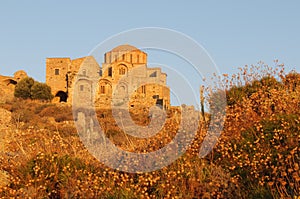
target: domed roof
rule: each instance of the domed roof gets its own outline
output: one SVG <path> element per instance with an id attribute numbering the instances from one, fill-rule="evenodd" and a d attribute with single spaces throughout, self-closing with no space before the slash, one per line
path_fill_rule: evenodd
<path id="1" fill-rule="evenodd" d="M 18 71 L 17 70 L 14 74 L 14 78 L 18 80 L 22 79 L 29 76 L 27 74 L 25 71 L 21 70 Z"/>
<path id="2" fill-rule="evenodd" d="M 140 50 L 135 47 L 127 44 L 124 45 L 121 45 L 116 47 L 111 50 L 113 52 L 127 51 Z"/>

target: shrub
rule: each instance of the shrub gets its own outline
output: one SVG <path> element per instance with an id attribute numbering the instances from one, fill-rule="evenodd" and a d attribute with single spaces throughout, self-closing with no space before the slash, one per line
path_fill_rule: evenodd
<path id="1" fill-rule="evenodd" d="M 290 72 L 292 73 L 287 74 L 284 78 L 283 80 L 284 84 L 287 88 L 293 90 L 291 91 L 295 91 L 297 87 L 300 87 L 300 74 L 295 72 Z"/>
<path id="2" fill-rule="evenodd" d="M 295 165 L 300 161 L 299 156 L 299 146 L 298 133 L 300 129 L 300 125 L 295 121 L 299 120 L 299 117 L 295 115 L 277 115 L 268 119 L 264 119 L 241 133 L 241 139 L 231 139 L 228 143 L 224 144 L 224 148 L 229 150 L 222 150 L 221 153 L 224 158 L 221 164 L 231 171 L 232 175 L 236 176 L 241 179 L 242 184 L 250 191 L 249 198 L 271 198 L 272 195 L 278 195 L 282 196 L 285 194 L 289 196 L 296 195 L 299 184 L 299 175 L 297 175 L 297 167 L 295 170 Z"/>
<path id="3" fill-rule="evenodd" d="M 51 88 L 47 85 L 45 83 L 41 83 L 36 81 L 32 78 L 30 77 L 26 77 L 28 78 L 24 78 L 18 82 L 15 88 L 14 95 L 15 97 L 25 99 L 33 99 L 46 100 L 50 100 L 54 97 L 53 96 L 51 93 Z"/>
<path id="4" fill-rule="evenodd" d="M 242 194 L 244 198 L 291 198 L 299 194 L 300 181 L 299 172 L 300 153 L 299 136 L 300 127 L 299 122 L 300 118 L 299 107 L 300 103 L 299 92 L 299 77 L 295 74 L 290 74 L 286 76 L 278 74 L 282 81 L 277 80 L 276 76 L 249 74 L 245 73 L 242 75 L 236 75 L 241 79 L 247 79 L 243 77 L 255 76 L 244 84 L 239 84 L 235 82 L 230 82 L 230 86 L 227 87 L 227 97 L 228 103 L 226 119 L 224 129 L 217 145 L 214 150 L 213 157 L 214 163 L 219 164 L 225 169 L 230 172 L 232 177 L 238 180 L 239 186 L 244 190 Z"/>
<path id="5" fill-rule="evenodd" d="M 45 106 L 45 108 L 39 112 L 39 116 L 44 117 L 51 117 L 55 118 L 56 123 L 57 122 L 68 121 L 72 121 L 73 119 L 73 114 L 71 108 L 72 107 L 60 106 L 56 106 L 50 105 L 52 106 Z"/>
<path id="6" fill-rule="evenodd" d="M 17 170 L 25 181 L 23 182 L 26 187 L 39 187 L 38 195 L 40 196 L 52 198 L 63 198 L 62 190 L 70 192 L 70 196 L 74 196 L 76 191 L 75 186 L 77 180 L 84 180 L 85 175 L 86 174 L 82 172 L 88 172 L 94 169 L 91 165 L 86 165 L 81 159 L 71 157 L 68 155 L 59 156 L 58 154 L 46 154 L 40 153 L 35 157 L 28 161 L 26 165 L 23 165 Z M 23 197 L 27 197 L 29 195 L 24 194 Z M 16 183 L 14 186 L 19 187 Z"/>
<path id="7" fill-rule="evenodd" d="M 230 89 L 226 91 L 227 100 L 227 104 L 229 105 L 233 105 L 242 102 L 243 98 L 248 98 L 252 95 L 260 90 L 262 90 L 264 92 L 269 92 L 270 89 L 278 89 L 280 88 L 282 84 L 273 77 L 265 76 L 259 80 L 255 80 L 243 86 L 234 86 L 230 88 Z"/>
<path id="8" fill-rule="evenodd" d="M 49 100 L 50 100 L 54 97 L 53 96 L 51 93 L 51 89 L 47 84 L 38 82 L 35 82 L 32 87 L 31 89 L 32 95 L 32 99 Z"/>
<path id="9" fill-rule="evenodd" d="M 24 78 L 18 82 L 15 88 L 14 95 L 15 97 L 20 98 L 26 99 L 30 99 L 32 98 L 32 94 L 31 89 L 35 82 L 33 78 L 29 77 L 25 77 L 27 78 Z"/>

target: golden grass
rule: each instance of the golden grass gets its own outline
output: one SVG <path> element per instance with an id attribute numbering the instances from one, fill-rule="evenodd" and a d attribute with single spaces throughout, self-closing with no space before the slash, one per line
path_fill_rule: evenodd
<path id="1" fill-rule="evenodd" d="M 6 143 L 6 151 L 0 155 L 0 169 L 8 173 L 1 179 L 8 179 L 9 184 L 0 186 L 0 197 L 5 198 L 132 198 L 296 198 L 300 195 L 300 180 L 299 165 L 300 148 L 299 144 L 300 136 L 300 74 L 285 74 L 281 68 L 270 69 L 266 66 L 251 67 L 242 68 L 240 73 L 233 76 L 224 76 L 225 87 L 227 91 L 229 104 L 226 108 L 226 120 L 223 132 L 214 149 L 205 159 L 198 158 L 199 149 L 207 130 L 207 126 L 201 125 L 191 146 L 179 159 L 168 166 L 156 171 L 145 173 L 127 173 L 112 169 L 98 162 L 87 150 L 76 133 L 72 119 L 72 115 L 70 107 L 30 101 L 14 101 L 0 106 L 12 112 L 12 123 Z M 178 128 L 177 121 L 171 110 L 164 128 L 155 136 L 149 139 L 140 139 L 125 135 L 116 125 L 109 110 L 103 118 L 104 110 L 97 113 L 100 123 L 105 131 L 107 137 L 120 148 L 134 152 L 150 152 L 161 148 L 170 142 L 174 137 Z M 147 124 L 145 115 L 143 120 L 139 119 L 139 115 L 130 114 L 138 124 Z M 270 76 L 278 79 L 262 78 Z"/>

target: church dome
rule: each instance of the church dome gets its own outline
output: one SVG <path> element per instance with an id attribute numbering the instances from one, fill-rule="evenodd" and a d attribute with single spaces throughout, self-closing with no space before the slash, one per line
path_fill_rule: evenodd
<path id="1" fill-rule="evenodd" d="M 125 51 L 129 51 L 140 50 L 135 47 L 127 44 L 124 45 L 121 45 L 116 47 L 111 50 L 111 52 L 116 52 Z"/>
<path id="2" fill-rule="evenodd" d="M 106 53 L 105 54 L 104 59 L 104 63 L 112 63 L 116 61 L 123 61 L 131 63 L 140 64 L 145 64 L 147 61 L 147 55 L 146 53 L 131 45 L 125 44 L 123 45 L 121 45 L 114 48 L 110 51 Z"/>

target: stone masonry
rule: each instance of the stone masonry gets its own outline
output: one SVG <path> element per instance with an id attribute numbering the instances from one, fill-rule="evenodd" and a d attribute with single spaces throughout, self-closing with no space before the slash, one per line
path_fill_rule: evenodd
<path id="1" fill-rule="evenodd" d="M 129 108 L 138 107 L 150 107 L 154 105 L 158 106 L 164 109 L 170 109 L 170 90 L 166 83 L 166 73 L 163 73 L 160 68 L 147 68 L 147 54 L 144 52 L 130 45 L 121 45 L 104 54 L 104 62 L 101 67 L 93 57 L 89 56 L 72 60 L 69 58 L 46 58 L 46 82 L 51 88 L 56 101 L 69 103 L 76 102 L 76 106 L 91 104 L 98 108 L 111 108 L 111 106 L 128 106 Z M 76 97 L 75 101 L 71 98 Z"/>

